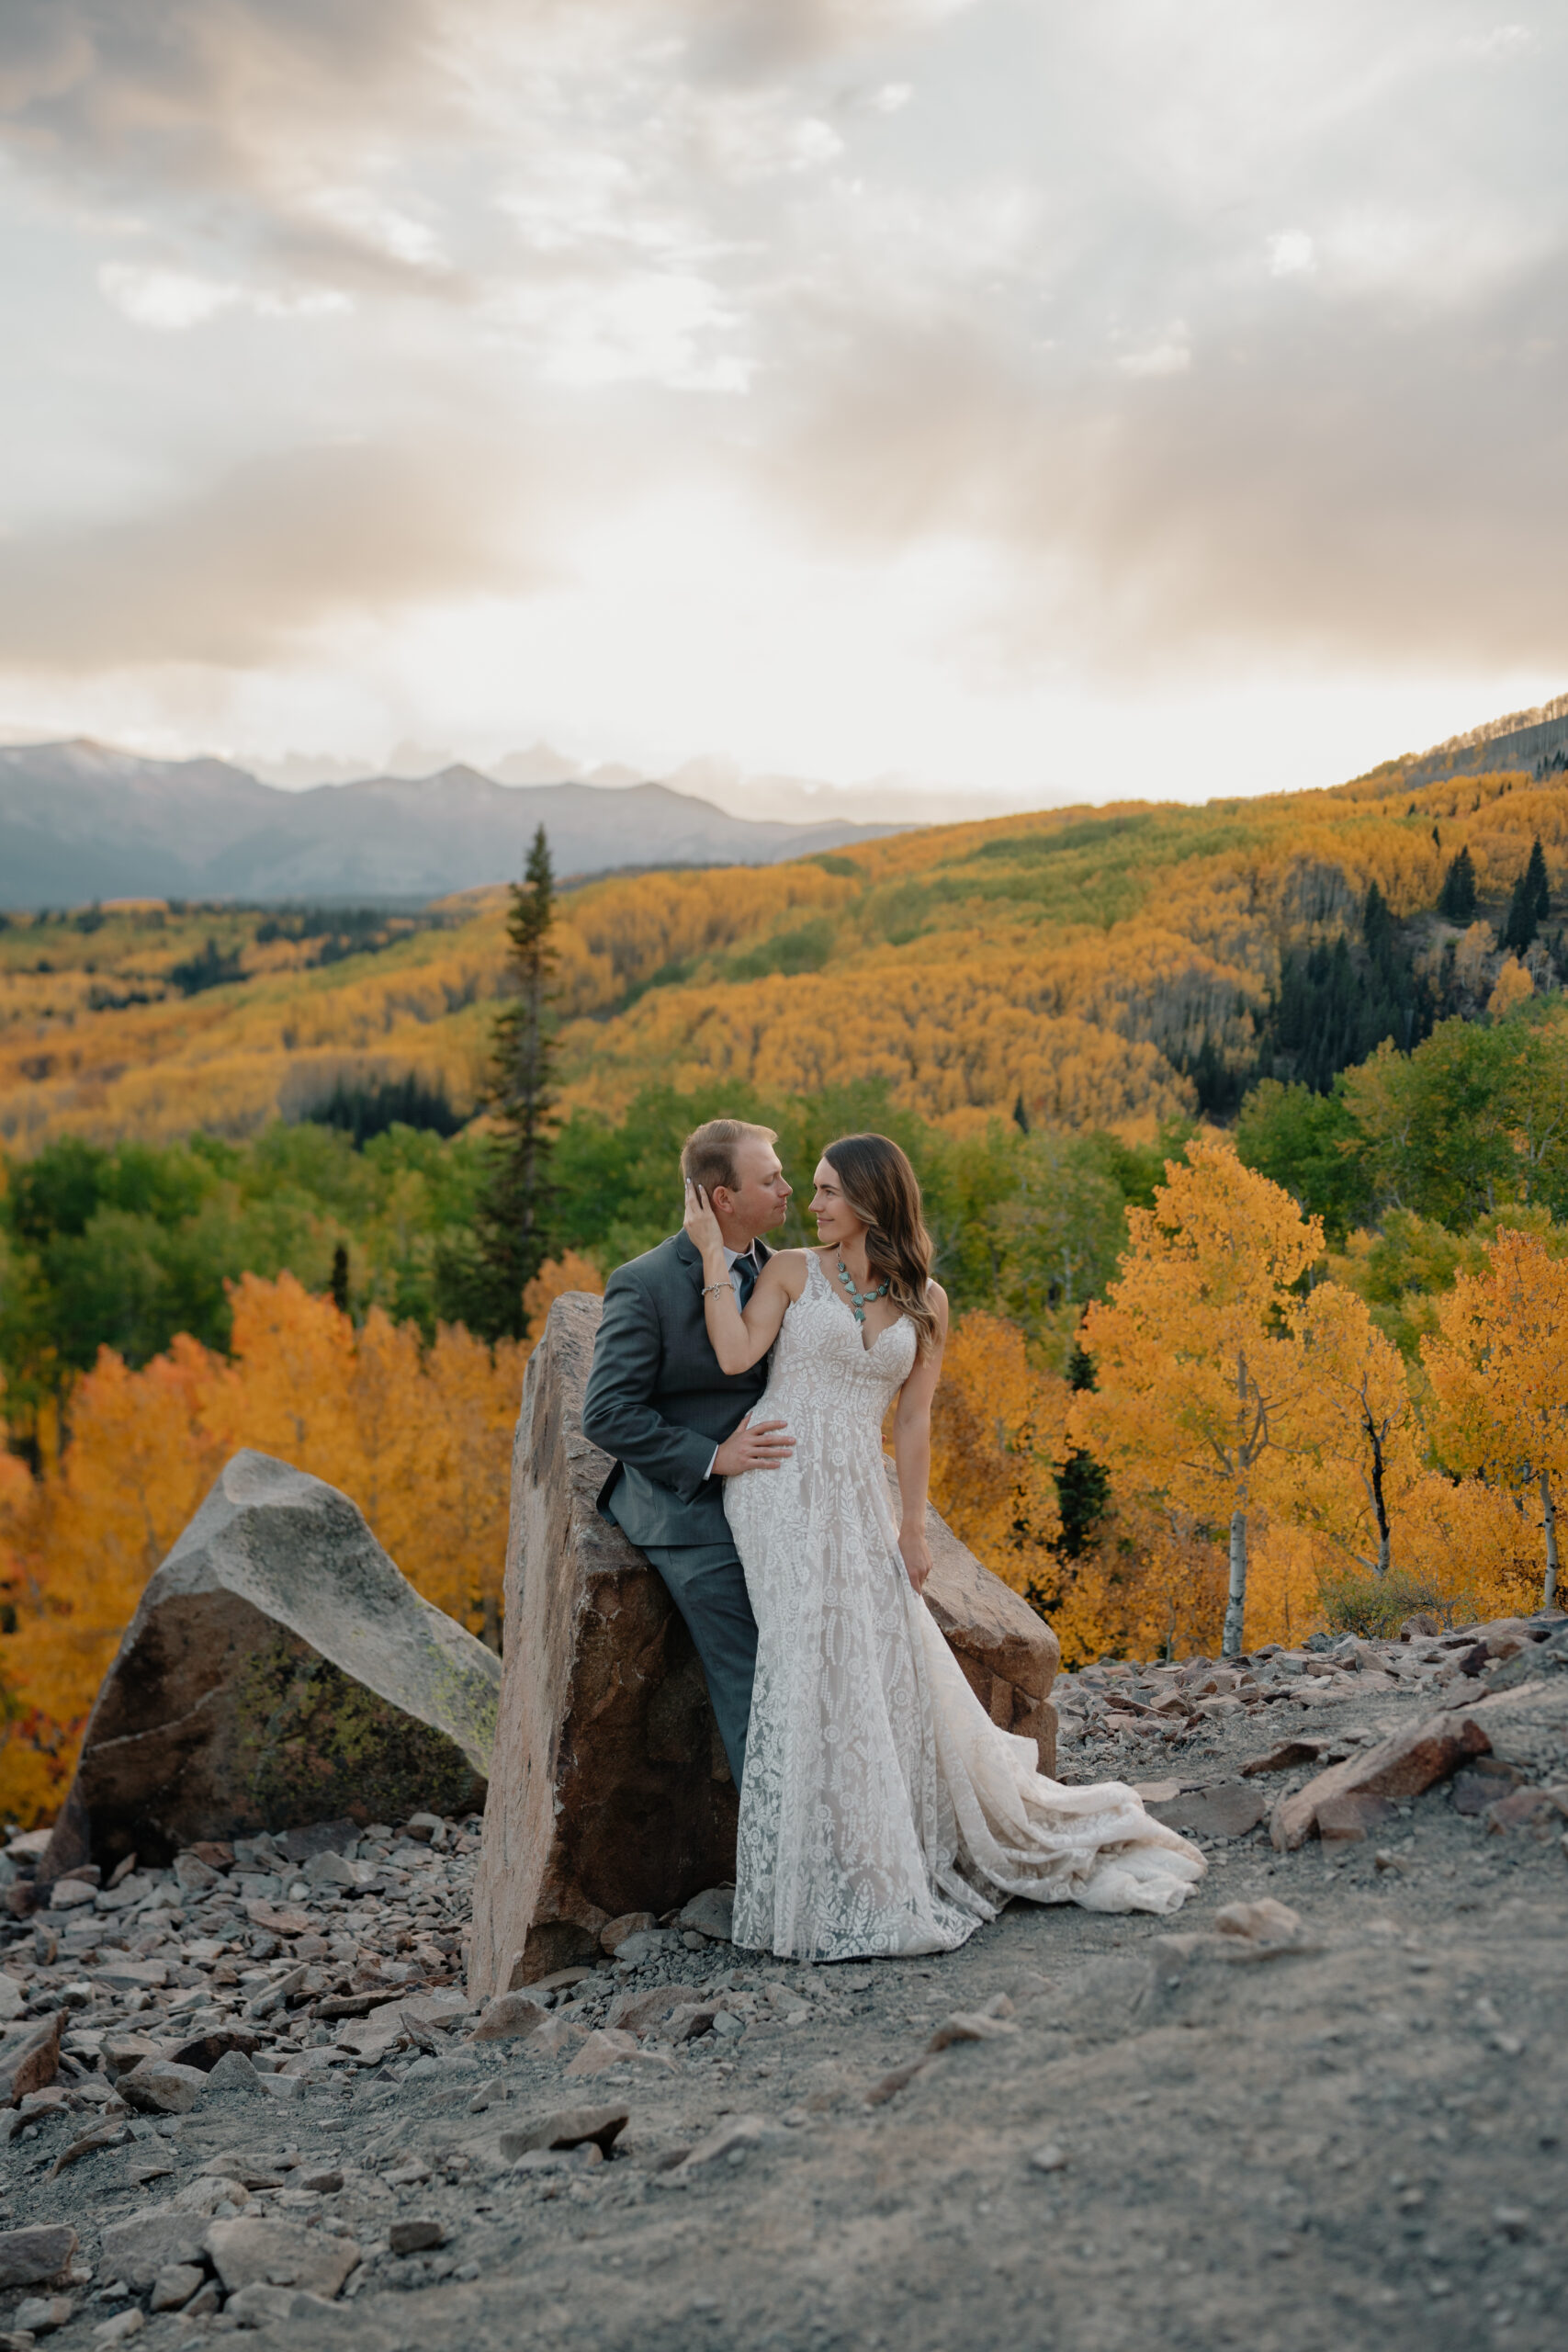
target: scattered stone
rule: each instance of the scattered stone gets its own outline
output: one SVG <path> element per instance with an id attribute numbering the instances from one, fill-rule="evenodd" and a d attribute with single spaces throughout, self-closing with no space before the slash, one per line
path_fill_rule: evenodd
<path id="1" fill-rule="evenodd" d="M 197 2067 L 183 2065 L 160 2058 L 145 2058 L 120 2077 L 118 2086 L 120 2096 L 136 2110 L 150 2114 L 178 2115 L 193 2110 L 208 2086 L 209 2076 Z"/>
<path id="2" fill-rule="evenodd" d="M 65 2170 L 83 2158 L 100 2150 L 124 2144 L 131 2136 L 128 2125 L 115 2120 L 103 2124 L 74 2140 L 57 2157 L 51 2170 L 51 2177 L 57 2177 Z"/>
<path id="3" fill-rule="evenodd" d="M 530 2124 L 502 2133 L 502 2155 L 510 2161 L 536 2150 L 569 2150 L 592 2142 L 606 2154 L 629 2120 L 628 2109 L 612 2106 L 598 2108 L 581 2108 L 554 2111 Z"/>
<path id="4" fill-rule="evenodd" d="M 771 2129 L 765 2118 L 754 2115 L 738 2115 L 725 2119 L 693 2146 L 680 2166 L 681 2171 L 690 2172 L 744 2151 L 771 2136 Z"/>
<path id="5" fill-rule="evenodd" d="M 1047 2174 L 1056 2173 L 1066 2168 L 1069 2159 L 1057 2143 L 1048 2142 L 1030 2154 L 1029 2164 L 1032 2169 Z"/>
<path id="6" fill-rule="evenodd" d="M 319 2194 L 333 2194 L 342 2190 L 344 2177 L 342 2170 L 335 2167 L 317 2168 L 305 2167 L 296 2175 L 295 2185 L 303 2189 Z"/>
<path id="7" fill-rule="evenodd" d="M 607 1923 L 601 1932 L 600 1940 L 602 1950 L 609 1956 L 615 1956 L 629 1938 L 643 1935 L 657 1928 L 658 1922 L 652 1912 L 637 1911 L 624 1914 Z"/>
<path id="8" fill-rule="evenodd" d="M 145 2324 L 145 2316 L 140 2309 L 133 2307 L 96 2325 L 93 2331 L 94 2340 L 101 2346 L 113 2346 L 126 2341 L 141 2332 Z"/>
<path id="9" fill-rule="evenodd" d="M 923 2054 L 906 2063 L 881 2078 L 865 2095 L 865 2104 L 873 2107 L 886 2104 L 910 2084 L 931 2063 L 930 2055 Z"/>
<path id="10" fill-rule="evenodd" d="M 1331 1746 L 1327 1740 L 1293 1736 L 1280 1742 L 1262 1755 L 1244 1762 L 1240 1768 L 1242 1778 L 1249 1778 L 1296 1768 L 1303 1764 L 1315 1761 Z"/>
<path id="11" fill-rule="evenodd" d="M 734 1886 L 709 1888 L 689 1901 L 680 1912 L 673 1924 L 680 1930 L 695 1932 L 711 1939 L 728 1941 L 732 1940 Z"/>
<path id="12" fill-rule="evenodd" d="M 336 2297 L 359 2259 L 359 2248 L 352 2241 L 273 2221 L 243 2217 L 211 2222 L 208 2228 L 203 2247 L 230 2295 L 258 2282 L 305 2290 L 330 2301 Z"/>
<path id="13" fill-rule="evenodd" d="M 502 1994 L 488 2003 L 473 2030 L 475 2041 L 488 2041 L 530 2036 L 546 2021 L 550 2012 L 527 1994 L 517 1992 Z"/>
<path id="14" fill-rule="evenodd" d="M 78 2241 L 75 2228 L 62 2222 L 0 2232 L 0 2290 L 42 2283 L 54 2279 L 64 2270 L 75 2252 Z"/>
<path id="15" fill-rule="evenodd" d="M 1245 1939 L 1257 1943 L 1287 1945 L 1302 1942 L 1306 1933 L 1300 1913 L 1269 1896 L 1258 1900 L 1223 1906 L 1214 1916 L 1213 1928 L 1218 1934 Z"/>
<path id="16" fill-rule="evenodd" d="M 393 2221 L 388 2233 L 389 2251 L 395 2256 L 406 2256 L 436 2248 L 445 2244 L 446 2233 L 441 2222 L 433 2219 L 412 2219 Z"/>
<path id="17" fill-rule="evenodd" d="M 178 2043 L 159 2054 L 174 2064 L 193 2068 L 209 2075 L 226 2054 L 243 2054 L 248 2058 L 259 2046 L 259 2036 L 251 2029 L 238 2024 L 216 2029 Z"/>
<path id="18" fill-rule="evenodd" d="M 1348 1791 L 1320 1799 L 1315 1815 L 1319 1837 L 1325 1844 L 1364 1842 L 1371 1830 L 1381 1828 L 1396 1817 L 1396 1807 L 1386 1798 L 1362 1791 Z"/>
<path id="19" fill-rule="evenodd" d="M 588 2076 L 637 2055 L 637 2043 L 632 2034 L 611 2029 L 599 2029 L 589 2032 L 586 2039 L 565 2070 L 570 2076 Z"/>
<path id="20" fill-rule="evenodd" d="M 230 2050 L 216 2061 L 207 2077 L 206 2086 L 208 2095 L 235 2094 L 254 2098 L 265 2096 L 264 2080 L 247 2054 L 237 2047 Z"/>
<path id="21" fill-rule="evenodd" d="M 177 2264 L 165 2267 L 153 2281 L 148 2307 L 153 2312 L 184 2308 L 202 2286 L 205 2275 L 201 2267 L 194 2264 Z"/>
<path id="22" fill-rule="evenodd" d="M 1270 1836 L 1277 1851 L 1293 1851 L 1316 1831 L 1319 1807 L 1327 1800 L 1344 1795 L 1366 1795 L 1392 1799 L 1410 1799 L 1451 1774 L 1461 1764 L 1490 1749 L 1489 1733 L 1472 1713 L 1450 1713 L 1407 1724 L 1373 1747 L 1316 1775 L 1300 1791 L 1278 1799 L 1273 1813 Z"/>
<path id="23" fill-rule="evenodd" d="M 487 1774 L 501 1666 L 491 1651 L 416 1594 L 377 1543 L 355 1504 L 322 1482 L 258 1453 L 234 1455 L 145 1590 L 90 1715 L 78 1768 L 39 1875 L 55 1883 L 91 1854 L 153 1853 L 226 1838 L 262 1820 L 305 1821 L 367 1802 L 402 1815 L 436 1795 L 454 1811 L 470 1806 Z M 310 1761 L 303 1781 L 296 1758 L 306 1749 Z"/>
<path id="24" fill-rule="evenodd" d="M 1018 2033 L 1019 2026 L 1009 2018 L 977 2012 L 955 2012 L 943 2020 L 932 2035 L 927 2046 L 930 2053 L 933 2054 L 953 2044 L 982 2041 Z"/>
<path id="25" fill-rule="evenodd" d="M 625 1992 L 615 1998 L 606 2015 L 605 2024 L 641 2038 L 683 2006 L 696 2004 L 700 1997 L 696 1987 L 677 1983 L 644 1990 Z"/>
<path id="26" fill-rule="evenodd" d="M 162 2271 L 179 2265 L 200 2265 L 207 2231 L 212 2225 L 201 2215 L 168 2205 L 138 2213 L 103 2228 L 100 2267 L 106 2278 L 122 2278 L 134 2292 L 147 2292 Z"/>
<path id="27" fill-rule="evenodd" d="M 1185 1832 L 1229 1840 L 1247 1834 L 1267 1817 L 1269 1808 L 1266 1795 L 1239 1778 L 1187 1789 L 1170 1799 L 1146 1804 L 1146 1809 L 1163 1824 Z"/>
<path id="28" fill-rule="evenodd" d="M 20 2303 L 13 2315 L 17 2329 L 35 2336 L 55 2332 L 68 2325 L 75 2314 L 76 2305 L 71 2297 L 58 2295 L 50 2297 L 28 2297 Z"/>
<path id="29" fill-rule="evenodd" d="M 56 2009 L 52 2014 L 35 2022 L 18 2024 L 0 2039 L 0 2106 L 17 2106 L 22 2098 L 52 2084 L 57 2077 L 64 2012 Z"/>

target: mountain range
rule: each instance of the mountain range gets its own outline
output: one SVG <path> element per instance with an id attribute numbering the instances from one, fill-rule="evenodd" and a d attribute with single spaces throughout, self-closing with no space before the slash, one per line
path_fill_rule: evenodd
<path id="1" fill-rule="evenodd" d="M 82 740 L 0 748 L 0 907 L 32 908 L 147 896 L 247 900 L 422 900 L 518 876 L 536 827 L 544 824 L 559 877 L 634 866 L 776 863 L 886 834 L 897 826 L 835 821 L 804 824 L 738 819 L 704 799 L 653 783 L 502 783 L 460 763 L 419 779 L 386 775 L 302 791 L 284 791 L 216 757 L 161 762 Z"/>

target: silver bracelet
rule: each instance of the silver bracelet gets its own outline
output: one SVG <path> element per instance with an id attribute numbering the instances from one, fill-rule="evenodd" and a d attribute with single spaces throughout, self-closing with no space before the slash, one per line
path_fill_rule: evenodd
<path id="1" fill-rule="evenodd" d="M 704 1285 L 702 1295 L 705 1296 L 728 1291 L 733 1295 L 733 1286 L 728 1277 L 723 1281 Z"/>

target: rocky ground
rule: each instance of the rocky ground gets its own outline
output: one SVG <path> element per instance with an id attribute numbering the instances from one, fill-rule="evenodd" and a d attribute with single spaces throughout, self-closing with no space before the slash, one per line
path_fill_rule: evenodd
<path id="1" fill-rule="evenodd" d="M 1129 1778 L 1206 1845 L 1210 1877 L 1175 1921 L 1017 1905 L 952 1958 L 809 1969 L 736 1951 L 714 1901 L 668 1928 L 621 1922 L 615 1959 L 505 2004 L 479 2034 L 457 1974 L 479 1824 L 415 1819 L 400 1832 L 336 1828 L 198 1853 L 30 1908 L 28 1840 L 10 1849 L 0 2068 L 13 2093 L 0 2229 L 0 2341 L 201 2349 L 236 2327 L 290 2352 L 507 2347 L 941 2352 L 996 2345 L 1095 2352 L 1138 2346 L 1538 2352 L 1561 2341 L 1568 2075 L 1561 2018 L 1568 1887 L 1568 1634 L 1540 1623 L 1171 1669 L 1091 1668 L 1064 1688 L 1063 1779 Z M 1390 1794 L 1434 1768 L 1426 1793 Z"/>

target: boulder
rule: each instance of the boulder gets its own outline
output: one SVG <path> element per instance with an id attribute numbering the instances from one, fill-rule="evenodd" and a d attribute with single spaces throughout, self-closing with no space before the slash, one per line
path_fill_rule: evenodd
<path id="1" fill-rule="evenodd" d="M 476 1888 L 470 1993 L 483 2001 L 597 1956 L 603 1929 L 632 1911 L 666 1917 L 701 1892 L 733 1881 L 737 1802 L 693 1644 L 663 1585 L 644 1557 L 594 1507 L 610 1464 L 581 1434 L 581 1404 L 603 1302 L 580 1292 L 558 1299 L 528 1365 L 514 1445 L 506 1583 L 507 1652 L 497 1743 Z M 991 1719 L 1035 1739 L 1043 1770 L 1054 1770 L 1055 1715 L 1048 1695 L 1060 1654 L 1055 1638 L 1021 1599 L 978 1565 L 932 1510 L 927 1520 L 935 1565 L 926 1600 Z"/>
<path id="2" fill-rule="evenodd" d="M 1408 1724 L 1376 1745 L 1315 1775 L 1300 1790 L 1279 1799 L 1273 1809 L 1270 1838 L 1278 1851 L 1294 1850 L 1320 1828 L 1320 1813 L 1326 1807 L 1329 1837 L 1354 1839 L 1382 1816 L 1369 1800 L 1397 1801 L 1415 1797 L 1491 1748 L 1491 1739 L 1476 1710 L 1431 1716 Z"/>
<path id="3" fill-rule="evenodd" d="M 460 1813 L 479 1800 L 490 1765 L 501 1679 L 500 1661 L 463 1628 L 422 1599 L 395 1567 L 348 1497 L 277 1460 L 248 1450 L 234 1455 L 150 1583 L 92 1709 L 75 1777 L 39 1874 L 55 1882 L 91 1854 L 106 1865 L 130 1853 L 164 1863 L 183 1847 L 345 1816 L 400 1820 L 422 1804 Z"/>

